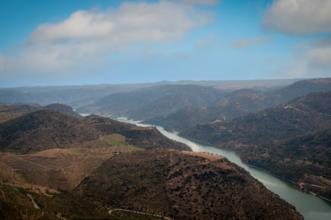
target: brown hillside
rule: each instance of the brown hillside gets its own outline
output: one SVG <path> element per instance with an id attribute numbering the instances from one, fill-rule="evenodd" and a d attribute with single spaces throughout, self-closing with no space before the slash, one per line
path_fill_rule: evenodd
<path id="1" fill-rule="evenodd" d="M 269 191 L 261 184 L 251 177 L 245 171 L 224 159 L 216 160 L 210 160 L 203 157 L 189 155 L 175 151 L 168 151 L 156 150 L 138 152 L 119 155 L 108 160 L 87 178 L 77 187 L 76 192 L 83 196 L 100 201 L 115 208 L 122 208 L 141 211 L 174 217 L 176 219 L 297 219 L 303 219 L 294 208 Z"/>
<path id="2" fill-rule="evenodd" d="M 87 118 L 72 116 L 58 112 L 47 110 L 39 110 L 13 119 L 0 124 L 0 149 L 3 151 L 26 153 L 34 152 L 54 148 L 89 147 L 112 146 L 112 143 L 107 143 L 107 136 L 117 134 L 121 135 L 125 138 L 124 142 L 129 145 L 135 145 L 145 149 L 162 148 L 170 148 L 184 150 L 190 150 L 187 146 L 173 141 L 165 137 L 154 128 L 143 128 L 116 121 L 111 119 L 98 116 L 91 116 Z"/>
<path id="3" fill-rule="evenodd" d="M 56 148 L 25 155 L 7 154 L 9 153 L 0 154 L 0 166 L 7 169 L 0 169 L 0 180 L 13 184 L 25 187 L 29 187 L 29 184 L 33 185 L 49 187 L 58 190 L 71 190 L 78 185 L 81 181 L 106 160 L 117 154 L 138 150 L 138 148 L 128 146 L 126 147 L 111 147 L 87 149 L 88 148 L 78 148 L 62 149 Z"/>

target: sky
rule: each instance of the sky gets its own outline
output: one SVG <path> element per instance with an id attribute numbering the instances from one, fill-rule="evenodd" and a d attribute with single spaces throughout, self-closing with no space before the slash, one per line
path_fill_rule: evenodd
<path id="1" fill-rule="evenodd" d="M 128 0 L 124 1 L 88 0 L 0 0 L 0 87 L 60 85 L 102 84 L 153 82 L 167 80 L 238 80 L 331 77 L 331 0 L 152 0 L 138 1 Z"/>

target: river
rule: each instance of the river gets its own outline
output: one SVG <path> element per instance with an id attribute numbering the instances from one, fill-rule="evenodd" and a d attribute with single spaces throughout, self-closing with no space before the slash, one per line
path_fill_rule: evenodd
<path id="1" fill-rule="evenodd" d="M 225 157 L 230 161 L 245 169 L 247 171 L 255 178 L 265 185 L 269 190 L 279 195 L 280 197 L 296 207 L 299 212 L 303 215 L 306 220 L 331 220 L 331 204 L 319 198 L 296 189 L 294 186 L 279 179 L 262 170 L 257 169 L 246 165 L 241 160 L 236 154 L 235 152 L 221 149 L 209 146 L 204 146 L 184 138 L 173 132 L 166 131 L 165 129 L 159 126 L 150 125 L 141 123 L 137 121 L 131 120 L 124 118 L 118 118 L 118 120 L 129 123 L 135 124 L 139 126 L 146 127 L 153 126 L 157 128 L 163 135 L 175 141 L 186 144 L 188 146 L 194 151 L 199 152 L 207 152 L 221 155 Z"/>

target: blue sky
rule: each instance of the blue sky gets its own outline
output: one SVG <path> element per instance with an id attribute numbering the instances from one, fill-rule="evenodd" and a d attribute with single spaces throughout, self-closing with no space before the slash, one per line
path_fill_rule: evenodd
<path id="1" fill-rule="evenodd" d="M 121 83 L 151 82 L 165 80 L 227 80 L 317 77 L 331 77 L 331 1 L 287 0 L 188 0 L 176 1 L 168 0 L 154 1 L 36 0 L 0 0 L 0 87 L 16 86 L 78 84 Z"/>

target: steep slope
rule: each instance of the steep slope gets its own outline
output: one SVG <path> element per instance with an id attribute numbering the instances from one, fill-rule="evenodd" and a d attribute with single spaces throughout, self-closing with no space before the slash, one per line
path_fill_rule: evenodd
<path id="1" fill-rule="evenodd" d="M 279 106 L 242 117 L 237 118 L 227 122 L 221 121 L 197 126 L 183 133 L 185 135 L 200 141 L 211 143 L 222 148 L 228 148 L 237 151 L 245 161 L 251 164 L 268 169 L 267 170 L 297 183 L 301 186 L 301 182 L 306 182 L 307 186 L 318 179 L 323 179 L 315 188 L 310 186 L 310 190 L 320 195 L 330 199 L 330 164 L 329 149 L 330 143 L 328 130 L 331 130 L 331 92 L 327 93 L 315 93 L 296 99 L 293 101 Z M 317 177 L 308 178 L 315 174 Z"/>
<path id="2" fill-rule="evenodd" d="M 224 92 L 212 88 L 194 85 L 166 85 L 164 86 L 160 86 L 148 88 L 133 92 L 114 94 L 103 98 L 97 101 L 94 104 L 78 109 L 82 112 L 89 112 L 105 114 L 111 114 L 117 116 L 125 116 L 136 119 L 145 120 L 158 116 L 165 116 L 182 108 L 190 106 L 206 106 L 218 100 L 223 96 Z"/>
<path id="3" fill-rule="evenodd" d="M 329 78 L 323 79 L 303 80 L 283 88 L 264 91 L 249 89 L 238 90 L 228 94 L 223 97 L 217 102 L 205 107 L 197 106 L 199 107 L 186 107 L 166 116 L 155 117 L 146 121 L 147 123 L 160 125 L 170 130 L 182 131 L 188 128 L 196 126 L 196 125 L 211 122 L 217 120 L 230 120 L 234 118 L 246 115 L 250 113 L 254 113 L 267 108 L 274 107 L 278 105 L 289 101 L 295 98 L 315 92 L 324 92 L 331 91 L 331 79 Z"/>
<path id="4" fill-rule="evenodd" d="M 331 196 L 331 129 L 315 133 L 304 135 L 298 137 L 275 143 L 271 145 L 265 145 L 256 150 L 242 150 L 241 153 L 243 159 L 248 163 L 271 171 L 278 176 L 282 177 L 295 183 L 300 188 L 305 191 L 314 193 L 330 200 Z"/>
<path id="5" fill-rule="evenodd" d="M 205 123 L 217 120 L 230 120 L 236 117 L 242 116 L 252 112 L 257 112 L 257 111 L 274 105 L 273 99 L 268 96 L 265 92 L 254 90 L 244 89 L 246 90 L 240 90 L 227 94 L 218 101 L 217 102 L 205 107 L 187 107 L 179 110 L 173 113 L 163 117 L 156 117 L 146 121 L 148 123 L 153 124 L 160 125 L 170 130 L 182 131 L 188 128 L 194 127 L 196 125 Z"/>
<path id="6" fill-rule="evenodd" d="M 182 153 L 175 151 L 147 151 L 118 155 L 108 160 L 77 187 L 76 191 L 80 196 L 98 200 L 111 207 L 135 210 L 169 216 L 178 219 L 286 219 L 302 219 L 295 209 L 265 188 L 242 169 L 232 164 L 225 159 L 213 156 L 193 153 Z"/>
<path id="7" fill-rule="evenodd" d="M 291 102 L 253 114 L 237 118 L 230 121 L 220 121 L 208 124 L 199 125 L 195 128 L 183 133 L 185 135 L 194 137 L 195 139 L 206 140 L 217 145 L 226 147 L 229 143 L 252 144 L 270 142 L 295 137 L 295 136 L 326 129 L 331 128 L 331 92 L 329 93 L 317 93 L 308 95 L 297 99 Z"/>

